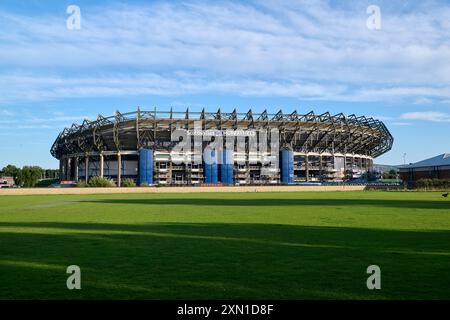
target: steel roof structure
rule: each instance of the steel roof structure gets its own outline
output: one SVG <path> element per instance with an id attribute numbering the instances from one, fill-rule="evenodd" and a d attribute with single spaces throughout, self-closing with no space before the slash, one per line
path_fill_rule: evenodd
<path id="1" fill-rule="evenodd" d="M 177 128 L 194 129 L 195 121 L 201 121 L 202 129 L 262 130 L 279 129 L 280 135 L 280 145 L 289 147 L 295 151 L 306 152 L 350 153 L 376 157 L 390 150 L 393 144 L 393 137 L 383 122 L 370 117 L 351 115 L 347 116 L 341 113 L 332 116 L 329 112 L 321 114 L 316 114 L 312 111 L 305 114 L 300 114 L 296 111 L 284 114 L 281 110 L 274 114 L 270 114 L 266 111 L 259 113 L 253 113 L 251 109 L 245 113 L 240 113 L 235 110 L 231 112 L 207 112 L 203 110 L 199 112 L 191 112 L 188 108 L 185 112 L 165 111 L 143 111 L 138 108 L 136 112 L 124 113 L 116 112 L 114 116 L 106 117 L 99 115 L 95 121 L 85 120 L 80 124 L 74 124 L 69 128 L 65 128 L 58 136 L 51 148 L 51 154 L 58 159 L 71 154 L 81 154 L 93 152 L 137 150 L 148 147 L 170 149 L 171 146 L 160 147 L 158 141 L 170 142 L 170 133 Z"/>

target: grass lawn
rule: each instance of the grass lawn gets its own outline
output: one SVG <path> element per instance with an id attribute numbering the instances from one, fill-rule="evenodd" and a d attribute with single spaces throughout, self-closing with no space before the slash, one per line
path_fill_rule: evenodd
<path id="1" fill-rule="evenodd" d="M 450 299 L 450 200 L 434 192 L 306 192 L 296 193 L 222 193 L 37 196 L 0 196 L 0 298 L 72 298 L 211 299 L 222 298 L 333 299 Z M 82 274 L 82 290 L 66 290 L 66 267 L 73 264 L 80 266 Z M 380 265 L 382 289 L 370 291 L 366 287 L 366 268 L 373 264 Z"/>

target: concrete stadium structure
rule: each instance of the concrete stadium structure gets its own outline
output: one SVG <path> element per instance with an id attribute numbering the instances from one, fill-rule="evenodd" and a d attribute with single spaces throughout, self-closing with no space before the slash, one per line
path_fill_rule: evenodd
<path id="1" fill-rule="evenodd" d="M 113 179 L 120 186 L 124 178 L 134 179 L 138 184 L 195 185 L 204 183 L 213 184 L 238 185 L 292 183 L 316 181 L 353 180 L 372 168 L 374 158 L 390 150 L 393 143 L 393 137 L 381 121 L 371 118 L 326 113 L 317 115 L 312 112 L 301 114 L 294 112 L 286 114 L 281 111 L 275 114 L 270 114 L 265 111 L 255 115 L 250 109 L 247 113 L 229 112 L 189 112 L 142 111 L 138 108 L 136 112 L 122 114 L 118 112 L 112 117 L 99 116 L 95 121 L 84 120 L 82 124 L 74 124 L 59 134 L 51 149 L 51 154 L 60 161 L 60 180 L 88 181 L 91 176 L 101 176 Z M 238 148 L 235 143 L 224 148 L 223 155 L 217 155 L 222 160 L 211 165 L 201 161 L 203 155 L 191 147 L 182 154 L 172 151 L 177 142 L 172 141 L 172 133 L 176 130 L 184 130 L 188 133 L 200 125 L 202 130 L 233 130 L 267 132 L 267 136 L 271 136 L 273 130 L 277 130 L 280 151 L 278 168 L 269 168 L 274 171 L 270 175 L 266 175 L 264 158 L 270 155 L 270 144 L 267 150 L 259 150 L 255 152 L 250 148 Z M 201 141 L 201 150 L 205 150 L 209 141 Z M 249 144 L 249 137 L 245 137 L 245 143 Z"/>

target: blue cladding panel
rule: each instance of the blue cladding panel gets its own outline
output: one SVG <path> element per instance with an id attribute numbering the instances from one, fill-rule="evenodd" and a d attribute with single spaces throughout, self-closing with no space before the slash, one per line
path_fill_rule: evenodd
<path id="1" fill-rule="evenodd" d="M 284 183 L 293 183 L 294 181 L 294 169 L 293 156 L 293 152 L 290 150 L 282 150 L 280 153 L 280 160 L 281 178 L 281 182 Z"/>
<path id="2" fill-rule="evenodd" d="M 224 184 L 228 184 L 228 176 L 227 165 L 223 163 L 220 166 L 220 181 Z"/>
<path id="3" fill-rule="evenodd" d="M 222 163 L 220 166 L 220 181 L 224 184 L 233 184 L 233 162 L 234 164 L 233 155 L 233 151 L 231 150 L 223 150 L 222 153 Z"/>
<path id="4" fill-rule="evenodd" d="M 211 183 L 218 183 L 218 166 L 216 162 L 211 165 Z"/>
<path id="5" fill-rule="evenodd" d="M 211 155 L 212 161 L 213 161 L 211 165 L 211 183 L 218 183 L 218 166 L 217 155 L 215 151 L 216 150 L 212 150 Z"/>
<path id="6" fill-rule="evenodd" d="M 224 149 L 221 153 L 221 155 L 219 156 L 221 159 L 222 160 L 220 166 L 220 181 L 224 184 L 226 184 L 227 178 L 227 174 L 224 157 L 225 155 L 225 151 Z"/>
<path id="7" fill-rule="evenodd" d="M 227 174 L 228 184 L 232 185 L 233 183 L 234 185 L 233 169 L 233 164 L 228 164 L 226 165 L 227 167 Z"/>
<path id="8" fill-rule="evenodd" d="M 224 184 L 233 184 L 233 151 L 231 150 L 226 150 L 226 149 L 222 151 L 222 155 L 221 174 L 221 182 Z"/>
<path id="9" fill-rule="evenodd" d="M 147 183 L 149 184 L 153 184 L 153 150 L 151 149 L 141 149 L 139 153 L 139 184 Z"/>
<path id="10" fill-rule="evenodd" d="M 205 182 L 207 183 L 211 183 L 212 179 L 211 178 L 211 173 L 212 169 L 210 164 L 205 164 L 205 174 L 206 172 L 205 178 Z"/>
<path id="11" fill-rule="evenodd" d="M 224 160 L 225 164 L 232 164 L 234 163 L 233 158 L 233 151 L 231 150 L 225 150 L 224 153 Z"/>
<path id="12" fill-rule="evenodd" d="M 212 150 L 210 155 L 208 161 L 213 163 L 209 163 L 204 162 L 205 183 L 217 183 L 218 181 L 218 171 L 217 156 L 214 150 Z"/>
<path id="13" fill-rule="evenodd" d="M 208 161 L 204 161 L 204 175 L 205 183 L 211 183 L 211 164 L 207 163 L 209 162 L 209 158 L 205 153 L 205 160 L 207 160 Z"/>
<path id="14" fill-rule="evenodd" d="M 226 150 L 226 156 L 225 154 L 226 159 L 227 175 L 228 184 L 232 185 L 234 183 L 233 170 L 234 162 L 234 158 L 233 154 L 234 154 L 233 150 Z"/>
<path id="15" fill-rule="evenodd" d="M 204 165 L 204 175 L 205 183 L 210 183 L 211 181 L 211 165 L 210 165 L 205 162 Z"/>

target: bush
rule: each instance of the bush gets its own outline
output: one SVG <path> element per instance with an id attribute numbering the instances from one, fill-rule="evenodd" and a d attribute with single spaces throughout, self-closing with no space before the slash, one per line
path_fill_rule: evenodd
<path id="1" fill-rule="evenodd" d="M 136 184 L 134 180 L 132 179 L 124 179 L 121 186 L 124 187 L 136 187 Z"/>
<path id="2" fill-rule="evenodd" d="M 421 179 L 416 182 L 415 187 L 418 189 L 430 190 L 434 190 L 438 189 L 441 190 L 446 189 L 450 189 L 450 182 L 449 180 L 431 179 Z"/>
<path id="3" fill-rule="evenodd" d="M 431 179 L 421 179 L 415 182 L 417 183 L 415 184 L 416 188 L 421 189 L 427 189 L 429 188 Z"/>
<path id="4" fill-rule="evenodd" d="M 95 176 L 90 179 L 88 184 L 90 188 L 91 187 L 104 187 L 102 188 L 109 187 L 115 187 L 116 185 L 114 181 L 106 178 L 102 177 Z"/>
<path id="5" fill-rule="evenodd" d="M 84 181 L 80 181 L 78 182 L 77 183 L 77 187 L 83 188 L 88 187 L 88 184 Z"/>

